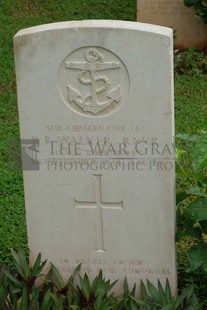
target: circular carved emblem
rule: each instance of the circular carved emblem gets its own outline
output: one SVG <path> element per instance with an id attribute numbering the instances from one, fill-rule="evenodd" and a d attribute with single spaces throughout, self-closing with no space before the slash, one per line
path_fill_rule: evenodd
<path id="1" fill-rule="evenodd" d="M 110 114 L 116 111 L 123 103 L 128 92 L 129 84 L 129 77 L 127 69 L 119 57 L 110 51 L 100 47 L 83 47 L 75 50 L 66 57 L 60 65 L 58 77 L 58 85 L 60 94 L 65 104 L 74 111 L 84 116 L 95 117 L 102 117 Z"/>

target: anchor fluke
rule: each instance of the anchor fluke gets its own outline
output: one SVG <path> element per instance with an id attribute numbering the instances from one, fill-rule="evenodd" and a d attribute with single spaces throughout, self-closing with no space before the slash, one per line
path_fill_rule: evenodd
<path id="1" fill-rule="evenodd" d="M 70 86 L 68 84 L 67 88 L 68 86 L 68 97 L 70 102 L 74 102 L 72 101 L 76 102 L 79 97 L 80 99 L 81 95 L 77 90 L 76 90 Z"/>
<path id="2" fill-rule="evenodd" d="M 107 94 L 107 98 L 111 99 L 113 101 L 119 102 L 121 98 L 120 93 L 120 86 L 117 86 L 119 87 L 113 89 Z"/>

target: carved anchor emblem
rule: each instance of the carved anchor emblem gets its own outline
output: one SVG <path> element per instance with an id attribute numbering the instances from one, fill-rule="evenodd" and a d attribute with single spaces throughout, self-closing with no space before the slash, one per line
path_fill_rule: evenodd
<path id="1" fill-rule="evenodd" d="M 109 80 L 106 76 L 98 75 L 97 76 L 97 72 L 105 70 L 114 69 L 120 69 L 120 62 L 116 61 L 110 62 L 104 62 L 104 57 L 96 48 L 91 48 L 86 51 L 85 55 L 86 62 L 80 62 L 66 61 L 66 68 L 77 70 L 81 70 L 81 71 L 78 77 L 79 82 L 84 85 L 90 85 L 90 92 L 84 96 L 76 89 L 69 85 L 67 85 L 68 89 L 68 98 L 70 102 L 74 102 L 85 112 L 89 112 L 95 115 L 96 114 L 105 109 L 114 101 L 118 103 L 120 100 L 120 85 L 119 85 L 106 93 L 106 100 L 100 102 L 98 96 L 109 88 L 110 84 Z"/>

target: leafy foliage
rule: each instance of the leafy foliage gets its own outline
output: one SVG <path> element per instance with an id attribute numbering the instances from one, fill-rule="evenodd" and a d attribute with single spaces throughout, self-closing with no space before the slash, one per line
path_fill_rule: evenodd
<path id="1" fill-rule="evenodd" d="M 182 178 L 185 188 L 177 194 L 177 226 L 178 224 L 177 237 L 178 242 L 185 237 L 191 237 L 191 244 L 187 251 L 187 262 L 186 271 L 192 273 L 200 271 L 207 277 L 207 231 L 207 132 L 203 131 L 201 135 L 194 135 L 192 136 L 184 134 L 180 135 L 176 138 L 183 140 L 188 147 L 188 151 L 180 150 L 182 149 L 177 150 L 177 174 Z M 207 288 L 206 284 L 204 288 L 207 292 Z"/>
<path id="2" fill-rule="evenodd" d="M 202 304 L 200 304 L 194 292 L 193 286 L 184 289 L 180 295 L 176 298 L 172 297 L 169 282 L 167 279 L 164 290 L 159 280 L 158 279 L 158 289 L 149 282 L 151 281 L 147 281 L 147 288 L 142 281 L 141 284 L 141 305 L 140 309 L 145 310 L 151 310 L 151 309 L 155 310 L 159 309 L 166 310 L 172 310 L 191 309 L 193 310 L 198 309 L 202 309 Z"/>
<path id="3" fill-rule="evenodd" d="M 190 48 L 186 51 L 177 53 L 176 51 L 175 56 L 175 72 L 182 75 L 184 74 L 197 77 L 203 74 L 207 74 L 207 56 L 204 52 L 200 52 L 196 51 L 192 48 Z"/>
<path id="4" fill-rule="evenodd" d="M 196 13 L 197 16 L 202 19 L 205 24 L 207 24 L 207 0 L 184 0 L 184 4 L 188 7 L 194 7 L 194 9 Z"/>
<path id="5" fill-rule="evenodd" d="M 91 284 L 87 273 L 82 277 L 80 274 L 81 265 L 77 266 L 73 273 L 65 284 L 57 268 L 52 263 L 50 270 L 44 277 L 41 273 L 47 261 L 41 262 L 41 254 L 38 255 L 33 267 L 29 267 L 25 256 L 22 251 L 16 252 L 12 251 L 13 256 L 15 261 L 16 271 L 12 273 L 4 265 L 0 269 L 0 309 L 8 310 L 10 309 L 25 310 L 29 309 L 34 310 L 56 310 L 78 310 L 82 309 L 89 310 L 143 310 L 160 309 L 165 310 L 198 309 L 202 309 L 202 304 L 200 304 L 194 292 L 193 286 L 186 288 L 177 298 L 172 296 L 168 279 L 164 288 L 163 288 L 159 280 L 157 289 L 149 280 L 146 286 L 142 281 L 140 286 L 141 294 L 140 298 L 136 298 L 136 285 L 130 290 L 126 279 L 124 280 L 123 289 L 123 294 L 119 297 L 115 297 L 111 291 L 117 281 L 111 283 L 105 280 L 101 270 Z M 41 285 L 37 285 L 36 280 L 41 277 Z M 77 278 L 79 278 L 79 284 L 77 284 Z"/>

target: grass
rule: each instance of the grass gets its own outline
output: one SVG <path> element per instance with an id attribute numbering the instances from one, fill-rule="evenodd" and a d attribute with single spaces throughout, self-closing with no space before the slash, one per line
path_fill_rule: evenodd
<path id="1" fill-rule="evenodd" d="M 206 103 L 207 93 L 207 81 L 205 75 L 194 77 L 184 75 L 180 75 L 176 74 L 175 77 L 175 109 L 176 131 L 178 133 L 199 134 L 202 129 L 204 129 L 204 124 L 206 120 L 207 114 L 207 107 Z"/>
<path id="2" fill-rule="evenodd" d="M 12 157 L 16 155 L 11 152 L 14 149 L 9 146 L 11 142 L 19 137 L 19 129 L 17 109 L 13 47 L 12 39 L 16 32 L 20 29 L 40 24 L 69 20 L 92 19 L 113 19 L 128 20 L 132 21 L 136 20 L 136 0 L 61 0 L 57 1 L 53 0 L 0 0 L 0 91 L 1 95 L 0 100 L 0 207 L 0 263 L 5 262 L 12 266 L 13 260 L 10 252 L 10 248 L 17 250 L 21 248 L 27 249 L 27 244 L 22 175 L 20 171 L 13 171 L 9 166 L 8 162 L 13 161 Z M 191 72 L 191 77 L 187 69 L 182 75 L 175 74 L 175 93 L 176 133 L 199 133 L 207 116 L 206 105 L 207 90 L 206 83 L 206 78 L 204 74 L 198 72 Z M 195 61 L 191 59 L 189 62 Z"/>

